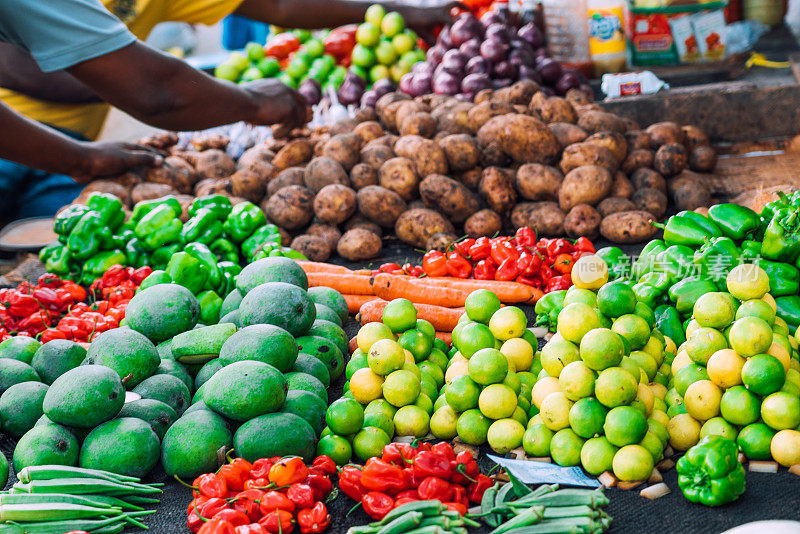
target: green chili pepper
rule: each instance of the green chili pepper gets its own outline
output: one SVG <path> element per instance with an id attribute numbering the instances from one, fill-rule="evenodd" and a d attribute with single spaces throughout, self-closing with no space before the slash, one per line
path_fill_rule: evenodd
<path id="1" fill-rule="evenodd" d="M 155 207 L 140 219 L 135 228 L 135 235 L 140 241 L 142 248 L 151 251 L 169 243 L 173 243 L 179 240 L 182 228 L 182 224 L 175 214 L 173 209 L 166 204 L 162 204 Z"/>
<path id="2" fill-rule="evenodd" d="M 789 296 L 783 296 L 775 298 L 777 311 L 776 310 L 776 315 L 785 321 L 792 332 L 796 331 L 799 326 L 800 328 L 800 296 L 796 295 L 791 295 Z"/>
<path id="3" fill-rule="evenodd" d="M 203 289 L 208 279 L 208 271 L 205 265 L 199 260 L 186 252 L 178 252 L 172 256 L 165 270 L 174 283 L 184 286 L 194 294 L 200 293 Z"/>
<path id="4" fill-rule="evenodd" d="M 42 249 L 39 254 L 39 258 L 45 265 L 47 271 L 61 276 L 66 275 L 70 272 L 70 261 L 72 257 L 71 253 L 67 246 L 56 243 L 47 246 Z"/>
<path id="5" fill-rule="evenodd" d="M 89 195 L 86 202 L 86 206 L 99 213 L 101 217 L 108 227 L 113 231 L 122 223 L 125 217 L 122 201 L 114 195 L 106 193 L 94 192 Z"/>
<path id="6" fill-rule="evenodd" d="M 222 222 L 218 220 L 212 211 L 206 208 L 199 208 L 195 213 L 184 225 L 181 234 L 181 242 L 185 244 L 193 242 L 198 242 L 206 244 L 210 244 L 223 233 Z"/>
<path id="7" fill-rule="evenodd" d="M 83 260 L 92 256 L 108 245 L 111 238 L 111 231 L 97 212 L 90 210 L 83 215 L 71 231 L 67 240 L 67 244 L 73 256 L 76 260 Z"/>
<path id="8" fill-rule="evenodd" d="M 731 203 L 712 205 L 708 210 L 708 219 L 717 224 L 720 228 L 725 236 L 737 241 L 744 240 L 760 226 L 760 217 L 754 211 L 747 207 Z"/>
<path id="9" fill-rule="evenodd" d="M 692 312 L 694 305 L 699 297 L 706 293 L 717 291 L 717 286 L 711 281 L 692 278 L 680 280 L 669 288 L 669 294 L 670 299 L 679 313 L 684 314 L 689 314 Z"/>
<path id="10" fill-rule="evenodd" d="M 767 225 L 761 247 L 761 255 L 768 260 L 780 261 L 790 263 L 794 263 L 800 255 L 800 222 L 797 209 L 787 208 L 778 209 L 773 218 Z"/>
<path id="11" fill-rule="evenodd" d="M 211 325 L 219 323 L 219 315 L 223 300 L 217 293 L 211 290 L 206 290 L 197 295 L 197 299 L 200 305 L 200 318 L 199 322 L 206 325 Z"/>
<path id="12" fill-rule="evenodd" d="M 678 347 L 686 341 L 685 334 L 685 330 L 681 321 L 680 315 L 675 307 L 668 305 L 660 305 L 654 309 L 656 327 L 663 335 L 669 337 Z"/>
<path id="13" fill-rule="evenodd" d="M 229 261 L 238 264 L 239 260 L 239 255 L 238 248 L 229 240 L 225 238 L 218 238 L 209 245 L 209 249 L 213 252 L 219 261 Z"/>
<path id="14" fill-rule="evenodd" d="M 166 206 L 170 208 L 174 214 L 174 217 L 179 218 L 182 214 L 182 206 L 175 196 L 170 195 L 159 198 L 140 202 L 135 205 L 131 216 L 130 223 L 134 226 L 146 215 L 159 206 Z"/>
<path id="15" fill-rule="evenodd" d="M 63 209 L 54 217 L 53 230 L 59 236 L 67 237 L 77 224 L 81 217 L 91 210 L 89 207 L 81 204 L 73 204 Z"/>
<path id="16" fill-rule="evenodd" d="M 201 209 L 206 209 L 210 210 L 218 221 L 222 222 L 226 220 L 231 213 L 233 209 L 232 203 L 228 197 L 221 195 L 208 195 L 195 198 L 189 210 L 189 215 L 193 216 Z"/>
<path id="17" fill-rule="evenodd" d="M 604 247 L 594 253 L 605 262 L 609 269 L 609 279 L 614 280 L 625 278 L 631 277 L 631 269 L 632 263 L 630 257 L 618 247 Z"/>
<path id="18" fill-rule="evenodd" d="M 257 229 L 266 223 L 266 217 L 261 209 L 253 203 L 247 201 L 236 204 L 224 224 L 224 230 L 226 235 L 233 241 L 237 243 L 241 243 L 251 235 Z"/>
<path id="19" fill-rule="evenodd" d="M 126 244 L 124 249 L 130 265 L 136 268 L 142 267 L 149 264 L 149 253 L 141 247 L 141 244 L 138 238 L 134 237 L 126 243 Z"/>
<path id="20" fill-rule="evenodd" d="M 700 217 L 711 223 L 708 219 L 698 214 L 690 215 L 691 212 L 682 212 L 674 216 L 670 217 L 664 225 L 654 224 L 655 227 L 663 228 L 664 232 L 664 240 L 667 245 L 701 246 L 708 238 L 721 236 L 721 231 L 717 228 L 716 232 L 709 229 L 709 225 L 699 221 L 696 217 Z"/>
<path id="21" fill-rule="evenodd" d="M 738 459 L 738 449 L 735 441 L 715 435 L 710 435 L 703 438 L 699 443 L 688 450 L 684 456 L 680 458 L 676 464 L 679 486 L 683 494 L 689 501 L 707 506 L 719 506 L 736 500 L 745 491 L 745 471 Z"/>
<path id="22" fill-rule="evenodd" d="M 800 271 L 794 266 L 786 263 L 776 262 L 760 259 L 756 264 L 767 273 L 769 280 L 770 294 L 774 297 L 797 294 L 800 289 Z"/>
<path id="23" fill-rule="evenodd" d="M 280 246 L 281 240 L 279 228 L 273 224 L 265 224 L 253 232 L 251 236 L 244 240 L 241 246 L 242 253 L 245 258 L 252 258 L 257 251 L 259 247 L 266 243 L 274 243 Z"/>
<path id="24" fill-rule="evenodd" d="M 141 283 L 139 289 L 142 290 L 155 285 L 161 284 L 172 283 L 172 280 L 169 274 L 168 274 L 163 270 L 154 270 L 151 274 L 146 277 Z"/>
<path id="25" fill-rule="evenodd" d="M 659 305 L 663 300 L 666 290 L 652 285 L 644 281 L 642 281 L 632 286 L 632 289 L 638 302 L 645 303 L 648 307 L 653 308 Z M 649 273 L 645 276 L 653 275 L 665 278 L 669 281 L 669 277 L 663 273 Z"/>
<path id="26" fill-rule="evenodd" d="M 216 257 L 206 245 L 201 243 L 190 243 L 184 247 L 184 251 L 198 260 L 205 267 L 208 274 L 207 282 L 211 289 L 219 289 L 222 280 Z"/>

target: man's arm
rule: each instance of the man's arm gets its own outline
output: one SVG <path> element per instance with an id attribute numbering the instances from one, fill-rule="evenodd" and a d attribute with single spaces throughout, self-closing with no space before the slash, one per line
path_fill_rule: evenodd
<path id="1" fill-rule="evenodd" d="M 43 126 L 16 113 L 0 103 L 0 124 L 4 125 L 0 130 L 0 156 L 18 163 L 49 172 L 70 175 L 82 182 L 87 182 L 93 178 L 118 174 L 137 167 L 152 167 L 161 163 L 162 157 L 142 147 L 125 143 L 93 143 L 77 141 L 52 129 Z"/>
<path id="2" fill-rule="evenodd" d="M 6 43 L 0 43 L 0 87 L 18 92 L 25 95 L 42 100 L 61 103 L 86 103 L 103 102 L 96 94 L 79 81 L 65 71 L 58 71 L 50 73 L 44 73 L 29 53 L 13 45 Z"/>
<path id="3" fill-rule="evenodd" d="M 197 130 L 242 121 L 264 125 L 283 124 L 291 128 L 303 125 L 306 119 L 306 103 L 298 93 L 275 79 L 265 79 L 239 85 L 211 77 L 191 67 L 181 60 L 155 50 L 139 41 L 118 50 L 69 67 L 68 72 L 93 89 L 105 101 L 127 112 L 143 122 L 161 128 L 177 130 Z"/>

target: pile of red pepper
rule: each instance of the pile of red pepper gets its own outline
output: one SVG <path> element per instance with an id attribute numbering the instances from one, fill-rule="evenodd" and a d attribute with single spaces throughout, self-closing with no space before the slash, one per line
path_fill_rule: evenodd
<path id="1" fill-rule="evenodd" d="M 100 333 L 119 326 L 119 322 L 124 318 L 127 305 L 144 279 L 152 273 L 152 269 L 147 266 L 136 269 L 115 264 L 90 286 L 90 294 L 97 299 L 92 303 L 80 302 L 87 297 L 86 291 L 77 286 L 83 293 L 83 298 L 72 303 L 67 309 L 63 310 L 66 314 L 60 318 L 56 317 L 57 323 L 55 327 L 46 327 L 41 330 L 41 342 L 45 343 L 54 339 L 66 339 L 78 342 L 90 342 Z"/>
<path id="2" fill-rule="evenodd" d="M 74 282 L 60 279 L 56 274 L 47 273 L 39 277 L 35 285 L 28 282 L 24 282 L 14 289 L 0 289 L 0 341 L 6 340 L 14 335 L 36 337 L 49 327 L 57 323 L 60 317 L 69 311 L 71 306 L 86 299 L 87 293 L 85 289 Z"/>
<path id="3" fill-rule="evenodd" d="M 187 526 L 193 533 L 204 534 L 291 534 L 297 526 L 302 534 L 320 533 L 328 529 L 331 519 L 325 504 L 333 489 L 331 477 L 337 470 L 336 464 L 329 456 L 318 456 L 309 467 L 298 457 L 278 457 L 259 459 L 252 463 L 240 458 L 234 459 L 220 468 L 218 472 L 200 475 L 192 483 L 194 497 L 187 507 Z"/>
<path id="4" fill-rule="evenodd" d="M 363 467 L 351 465 L 344 466 L 339 472 L 339 488 L 347 496 L 362 503 L 365 511 L 370 517 L 379 520 L 395 507 L 418 500 L 439 500 L 449 509 L 465 515 L 470 503 L 479 504 L 484 491 L 493 485 L 491 479 L 480 473 L 478 465 L 471 452 L 465 450 L 456 454 L 449 443 L 443 442 L 432 445 L 428 443 L 416 442 L 411 444 L 394 443 L 384 446 L 381 457 L 370 458 Z"/>

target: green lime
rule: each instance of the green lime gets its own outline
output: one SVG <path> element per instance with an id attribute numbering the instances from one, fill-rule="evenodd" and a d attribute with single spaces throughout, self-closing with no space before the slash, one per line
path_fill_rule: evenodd
<path id="1" fill-rule="evenodd" d="M 417 399 L 413 405 L 421 408 L 426 411 L 430 415 L 432 415 L 434 411 L 433 405 L 433 401 L 424 393 L 420 393 Z"/>
<path id="2" fill-rule="evenodd" d="M 434 348 L 440 350 L 443 354 L 447 355 L 451 348 L 442 340 L 435 337 L 434 342 Z"/>
<path id="3" fill-rule="evenodd" d="M 786 374 L 783 365 L 778 359 L 773 356 L 766 354 L 758 354 L 746 360 L 741 372 L 743 384 L 750 390 L 759 395 L 765 396 L 780 390 L 784 383 Z"/>
<path id="4" fill-rule="evenodd" d="M 437 385 L 437 387 L 442 387 L 445 382 L 445 378 L 444 371 L 438 366 L 430 361 L 423 361 L 418 364 L 418 366 L 421 376 L 426 376 L 432 379 Z"/>
<path id="5" fill-rule="evenodd" d="M 394 406 L 400 408 L 414 403 L 421 392 L 420 381 L 411 371 L 405 370 L 397 370 L 388 375 L 383 384 L 383 397 Z"/>
<path id="6" fill-rule="evenodd" d="M 590 474 L 596 476 L 612 469 L 612 462 L 618 448 L 612 445 L 605 437 L 602 436 L 594 438 L 588 439 L 582 447 L 580 457 L 583 468 Z"/>
<path id="7" fill-rule="evenodd" d="M 527 319 L 524 312 L 520 308 L 513 306 L 506 306 L 493 313 L 489 322 L 489 328 L 496 339 L 500 341 L 521 337 L 527 328 Z"/>
<path id="8" fill-rule="evenodd" d="M 579 349 L 577 345 L 560 337 L 554 337 L 543 346 L 540 355 L 539 360 L 543 369 L 551 376 L 558 377 L 561 371 L 567 364 L 581 360 Z"/>
<path id="9" fill-rule="evenodd" d="M 569 412 L 569 426 L 580 436 L 586 438 L 590 438 L 602 432 L 607 413 L 607 410 L 597 399 L 589 397 L 578 400 L 571 408 Z"/>
<path id="10" fill-rule="evenodd" d="M 646 304 L 642 302 L 637 302 L 633 313 L 643 318 L 647 323 L 650 329 L 654 329 L 655 325 L 655 314 L 653 310 Z"/>
<path id="11" fill-rule="evenodd" d="M 748 425 L 741 429 L 736 439 L 737 445 L 744 455 L 750 460 L 771 460 L 771 454 L 770 447 L 772 439 L 776 432 L 764 423 L 754 423 Z"/>
<path id="12" fill-rule="evenodd" d="M 511 388 L 503 384 L 491 384 L 483 389 L 479 396 L 478 406 L 481 412 L 489 418 L 497 420 L 511 417 L 517 406 L 517 396 Z"/>
<path id="13" fill-rule="evenodd" d="M 382 322 L 390 328 L 395 333 L 399 333 L 415 327 L 417 319 L 417 312 L 412 302 L 407 299 L 399 298 L 401 299 L 395 299 L 389 302 L 384 309 L 382 316 Z"/>
<path id="14" fill-rule="evenodd" d="M 433 348 L 433 339 L 418 329 L 412 329 L 404 332 L 400 337 L 398 341 L 401 347 L 409 351 L 413 355 L 416 362 L 419 362 L 427 358 Z"/>
<path id="15" fill-rule="evenodd" d="M 493 314 L 501 308 L 501 303 L 498 297 L 491 291 L 484 289 L 478 289 L 469 294 L 465 301 L 465 311 L 470 320 L 485 324 L 488 324 Z"/>
<path id="16" fill-rule="evenodd" d="M 378 413 L 383 414 L 390 419 L 394 419 L 393 418 L 397 410 L 394 406 L 384 399 L 377 399 L 370 402 L 364 409 L 365 418 L 367 414 Z"/>
<path id="17" fill-rule="evenodd" d="M 639 445 L 632 444 L 622 447 L 615 455 L 612 464 L 613 473 L 619 480 L 626 481 L 631 481 L 646 480 L 652 472 L 654 465 L 653 457 L 647 449 Z"/>
<path id="18" fill-rule="evenodd" d="M 593 395 L 596 376 L 595 372 L 587 367 L 584 362 L 576 361 L 568 364 L 561 372 L 558 379 L 561 389 L 569 399 L 575 401 Z"/>
<path id="19" fill-rule="evenodd" d="M 642 439 L 638 444 L 647 450 L 651 454 L 654 463 L 659 462 L 663 457 L 664 443 L 654 434 L 648 431 L 647 431 Z"/>
<path id="20" fill-rule="evenodd" d="M 420 384 L 421 392 L 428 396 L 430 398 L 438 398 L 439 394 L 439 390 L 437 385 L 435 381 L 427 374 L 423 375 L 421 374 Z"/>
<path id="21" fill-rule="evenodd" d="M 432 343 L 434 342 L 435 338 L 435 327 L 429 321 L 422 319 L 417 319 L 415 327 L 416 329 L 424 334 L 431 339 Z"/>
<path id="22" fill-rule="evenodd" d="M 628 314 L 634 313 L 637 301 L 633 290 L 626 284 L 622 282 L 610 282 L 601 287 L 597 293 L 597 306 L 600 312 L 609 317 L 616 318 Z"/>
<path id="23" fill-rule="evenodd" d="M 661 422 L 653 418 L 647 420 L 648 428 L 648 432 L 652 433 L 658 437 L 664 445 L 668 441 L 669 435 L 665 425 Z"/>
<path id="24" fill-rule="evenodd" d="M 555 433 L 551 441 L 550 448 L 550 455 L 555 463 L 563 467 L 579 465 L 581 461 L 581 450 L 584 444 L 585 440 L 579 436 L 571 428 L 564 428 Z"/>
<path id="25" fill-rule="evenodd" d="M 597 307 L 598 297 L 594 292 L 588 289 L 579 288 L 573 285 L 567 291 L 563 303 L 563 307 L 573 303 L 583 303 L 588 305 L 593 308 Z"/>
<path id="26" fill-rule="evenodd" d="M 467 375 L 461 375 L 454 378 L 447 386 L 445 394 L 448 404 L 458 413 L 477 407 L 480 393 L 480 387 Z"/>
<path id="27" fill-rule="evenodd" d="M 749 357 L 758 354 L 766 353 L 772 343 L 773 336 L 772 329 L 768 323 L 762 319 L 750 316 L 741 318 L 736 320 L 731 327 L 728 336 L 730 347 L 742 356 Z"/>
<path id="28" fill-rule="evenodd" d="M 743 386 L 737 385 L 725 391 L 720 400 L 720 413 L 725 420 L 735 425 L 741 426 L 750 424 L 759 419 L 761 401 L 756 395 Z"/>
<path id="29" fill-rule="evenodd" d="M 367 355 L 367 362 L 371 370 L 378 375 L 385 376 L 397 370 L 402 368 L 406 361 L 405 353 L 403 347 L 395 341 L 388 339 L 381 339 L 372 344 Z"/>
<path id="30" fill-rule="evenodd" d="M 543 424 L 533 424 L 524 433 L 522 442 L 523 448 L 527 454 L 533 457 L 546 457 L 550 455 L 551 441 L 555 433 Z"/>
<path id="31" fill-rule="evenodd" d="M 612 444 L 616 446 L 621 447 L 639 442 L 644 436 L 647 431 L 647 424 L 645 416 L 641 414 L 641 412 L 630 406 L 618 406 L 611 409 L 606 416 L 603 428 L 605 435 Z"/>
<path id="32" fill-rule="evenodd" d="M 439 439 L 449 440 L 457 436 L 457 424 L 458 416 L 451 406 L 446 404 L 436 409 L 430 419 L 430 429 L 432 434 Z"/>
<path id="33" fill-rule="evenodd" d="M 658 365 L 652 355 L 646 352 L 639 350 L 631 351 L 629 358 L 636 363 L 639 368 L 647 374 L 648 381 L 652 381 L 658 369 Z"/>
<path id="34" fill-rule="evenodd" d="M 736 307 L 733 297 L 729 293 L 717 292 L 710 292 L 704 294 L 698 298 L 693 307 L 693 317 L 701 326 L 713 328 L 724 328 L 734 320 Z"/>
<path id="35" fill-rule="evenodd" d="M 638 381 L 633 378 L 629 372 L 620 367 L 612 367 L 602 371 L 598 376 L 595 382 L 595 395 L 598 401 L 607 407 L 611 408 L 628 404 L 634 400 L 638 392 Z"/>
<path id="36" fill-rule="evenodd" d="M 472 357 L 476 352 L 482 349 L 495 347 L 495 337 L 489 327 L 481 323 L 469 323 L 459 329 L 457 341 L 454 344 L 462 355 L 468 359 Z"/>
<path id="37" fill-rule="evenodd" d="M 687 353 L 692 360 L 698 364 L 705 365 L 713 354 L 718 351 L 723 349 L 727 349 L 728 345 L 724 335 L 714 328 L 708 327 L 701 327 L 694 331 L 688 338 L 684 347 Z M 709 293 L 703 296 L 710 295 Z"/>
<path id="38" fill-rule="evenodd" d="M 639 316 L 634 314 L 626 314 L 617 318 L 613 323 L 611 330 L 619 334 L 628 340 L 632 350 L 637 350 L 645 346 L 650 336 L 650 328 L 646 320 Z"/>
<path id="39" fill-rule="evenodd" d="M 708 380 L 709 378 L 705 367 L 698 365 L 686 365 L 677 372 L 674 377 L 674 382 L 675 388 L 682 398 L 685 393 L 687 388 L 693 383 L 700 380 Z"/>
<path id="40" fill-rule="evenodd" d="M 371 322 L 361 327 L 357 335 L 357 342 L 358 348 L 363 354 L 367 355 L 371 347 L 377 340 L 386 339 L 394 340 L 395 338 L 390 328 L 385 324 L 378 322 Z"/>
<path id="41" fill-rule="evenodd" d="M 517 397 L 521 391 L 521 380 L 518 378 L 517 373 L 509 369 L 508 373 L 502 383 L 512 389 Z"/>
<path id="42" fill-rule="evenodd" d="M 365 413 L 363 426 L 364 428 L 371 427 L 375 427 L 384 431 L 390 438 L 394 436 L 394 427 L 393 418 L 384 413 L 378 412 L 373 412 L 371 413 Z"/>
<path id="43" fill-rule="evenodd" d="M 588 368 L 598 371 L 619 365 L 624 355 L 624 346 L 619 335 L 615 334 L 612 330 L 604 328 L 597 328 L 587 332 L 580 341 L 579 353 L 581 358 Z"/>
<path id="44" fill-rule="evenodd" d="M 356 434 L 353 440 L 353 450 L 356 456 L 363 462 L 370 458 L 381 456 L 383 448 L 391 442 L 390 437 L 382 429 L 374 427 L 365 427 Z"/>
<path id="45" fill-rule="evenodd" d="M 800 423 L 800 398 L 791 394 L 786 392 L 779 391 L 769 395 L 763 399 L 761 406 L 761 415 L 762 419 L 767 425 L 776 430 L 791 429 L 796 429 Z"/>
<path id="46" fill-rule="evenodd" d="M 334 434 L 343 435 L 349 435 L 358 432 L 362 427 L 364 420 L 364 409 L 356 400 L 348 398 L 342 398 L 333 402 L 328 408 L 326 412 L 326 424 Z"/>
<path id="47" fill-rule="evenodd" d="M 600 320 L 597 314 L 593 308 L 586 304 L 577 302 L 565 306 L 558 315 L 558 324 L 557 328 L 558 332 L 564 339 L 573 343 L 578 344 L 586 333 L 592 329 L 600 327 Z"/>
<path id="48" fill-rule="evenodd" d="M 360 369 L 368 367 L 368 363 L 367 356 L 358 349 L 356 349 L 353 353 L 346 367 L 345 372 L 345 376 L 348 381 L 356 371 Z"/>
<path id="49" fill-rule="evenodd" d="M 768 303 L 760 299 L 753 299 L 741 303 L 736 312 L 735 319 L 740 319 L 744 317 L 757 317 L 765 321 L 768 325 L 772 326 L 775 324 L 776 312 Z"/>
<path id="50" fill-rule="evenodd" d="M 475 353 L 469 361 L 468 368 L 469 377 L 477 383 L 482 385 L 486 385 L 503 382 L 508 372 L 508 359 L 498 350 L 490 348 L 485 348 Z"/>
<path id="51" fill-rule="evenodd" d="M 352 447 L 347 439 L 337 435 L 331 434 L 322 437 L 318 442 L 316 452 L 317 456 L 324 455 L 329 456 L 338 465 L 344 465 L 350 462 L 353 452 Z"/>
<path id="52" fill-rule="evenodd" d="M 498 454 L 506 454 L 511 450 L 519 447 L 522 445 L 525 428 L 519 421 L 509 418 L 505 418 L 493 422 L 490 426 L 487 432 L 487 441 L 491 449 Z"/>
<path id="53" fill-rule="evenodd" d="M 717 435 L 735 441 L 737 436 L 737 431 L 735 427 L 721 416 L 717 416 L 707 420 L 702 426 L 700 432 L 700 437 L 701 439 L 709 435 Z"/>
<path id="54" fill-rule="evenodd" d="M 769 278 L 766 272 L 757 265 L 744 263 L 736 266 L 727 275 L 726 282 L 729 293 L 734 297 L 742 301 L 761 298 L 770 290 Z"/>
<path id="55" fill-rule="evenodd" d="M 407 405 L 398 409 L 393 420 L 395 427 L 395 433 L 399 436 L 413 436 L 419 438 L 424 437 L 430 430 L 430 415 L 426 411 L 419 407 L 414 405 Z"/>
<path id="56" fill-rule="evenodd" d="M 486 443 L 488 431 L 492 421 L 481 413 L 479 409 L 470 409 L 461 414 L 458 418 L 457 425 L 457 433 L 460 439 L 468 444 L 478 446 Z"/>

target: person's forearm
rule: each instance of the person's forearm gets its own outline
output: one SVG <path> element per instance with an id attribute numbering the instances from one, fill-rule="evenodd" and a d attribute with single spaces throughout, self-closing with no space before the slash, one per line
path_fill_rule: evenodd
<path id="1" fill-rule="evenodd" d="M 346 24 L 362 22 L 366 9 L 376 0 L 338 0 L 334 2 L 327 0 L 244 0 L 235 13 L 250 18 L 283 27 L 290 28 L 304 28 L 308 29 L 331 28 Z M 411 10 L 406 2 L 393 0 L 379 2 L 389 11 L 397 11 L 405 15 Z"/>
<path id="2" fill-rule="evenodd" d="M 148 124 L 161 128 L 177 130 L 197 130 L 234 122 L 251 120 L 257 111 L 257 104 L 248 91 L 234 84 L 207 75 L 180 60 L 137 42 L 114 52 L 73 66 L 68 71 L 82 82 L 91 87 L 106 101 Z"/>
<path id="3" fill-rule="evenodd" d="M 29 53 L 7 43 L 0 43 L 0 87 L 20 93 L 30 97 L 57 103 L 93 103 L 102 101 L 96 94 L 75 78 L 64 71 L 45 73 L 40 69 Z"/>

